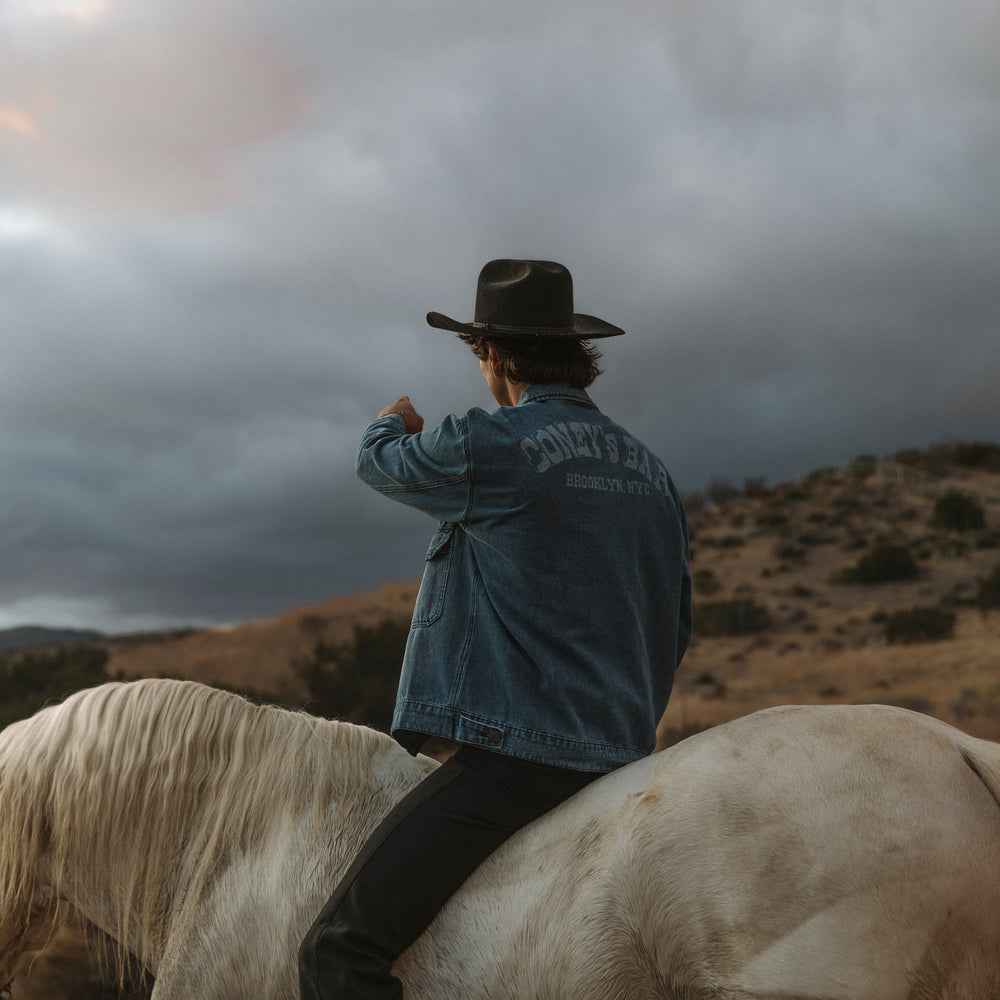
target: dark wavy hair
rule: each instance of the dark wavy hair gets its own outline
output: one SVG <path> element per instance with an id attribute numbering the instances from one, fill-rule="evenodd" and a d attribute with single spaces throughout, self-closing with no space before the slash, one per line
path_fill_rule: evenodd
<path id="1" fill-rule="evenodd" d="M 470 346 L 477 358 L 484 361 L 488 359 L 490 346 L 494 347 L 498 355 L 500 374 L 512 382 L 532 384 L 567 384 L 575 388 L 583 389 L 591 385 L 602 371 L 598 364 L 601 354 L 591 342 L 574 338 L 535 338 L 492 340 L 483 336 L 460 332 L 459 338 Z"/>

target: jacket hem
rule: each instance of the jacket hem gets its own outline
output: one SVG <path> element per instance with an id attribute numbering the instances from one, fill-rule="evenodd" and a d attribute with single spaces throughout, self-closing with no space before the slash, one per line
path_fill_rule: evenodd
<path id="1" fill-rule="evenodd" d="M 399 704 L 392 724 L 392 735 L 407 749 L 413 746 L 413 733 L 442 737 L 521 759 L 584 771 L 608 771 L 648 756 L 652 749 L 646 750 L 637 747 L 551 734 L 503 723 L 470 713 L 443 707 L 406 701 Z"/>

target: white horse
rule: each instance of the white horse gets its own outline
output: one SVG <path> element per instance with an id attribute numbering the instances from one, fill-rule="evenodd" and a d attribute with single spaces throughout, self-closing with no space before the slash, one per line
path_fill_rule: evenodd
<path id="1" fill-rule="evenodd" d="M 515 836 L 480 868 L 396 966 L 410 1000 L 793 1000 L 996 1000 L 1000 990 L 1000 747 L 902 709 L 870 706 L 774 708 L 715 729 L 607 776 Z M 372 730 L 267 707 L 189 682 L 148 680 L 89 689 L 0 733 L 0 985 L 24 947 L 36 947 L 61 899 L 114 938 L 155 976 L 154 1000 L 295 1000 L 297 944 L 366 835 L 397 800 L 435 766 Z"/>

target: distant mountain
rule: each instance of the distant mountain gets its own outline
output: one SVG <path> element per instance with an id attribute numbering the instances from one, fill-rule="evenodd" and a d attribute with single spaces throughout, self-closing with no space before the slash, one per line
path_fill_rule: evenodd
<path id="1" fill-rule="evenodd" d="M 0 652 L 31 647 L 67 643 L 95 641 L 103 638 L 102 633 L 92 630 L 54 629 L 41 626 L 21 626 L 0 631 Z"/>

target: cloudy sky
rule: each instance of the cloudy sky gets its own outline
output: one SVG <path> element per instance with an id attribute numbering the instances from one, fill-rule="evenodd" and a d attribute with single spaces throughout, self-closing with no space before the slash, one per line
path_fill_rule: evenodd
<path id="1" fill-rule="evenodd" d="M 354 445 L 367 420 L 403 392 L 429 421 L 491 401 L 468 349 L 423 322 L 428 309 L 471 320 L 478 269 L 496 256 L 558 259 L 574 272 L 577 308 L 625 327 L 628 336 L 608 343 L 594 399 L 661 455 L 684 493 L 719 477 L 784 479 L 819 466 L 953 439 L 1000 440 L 1000 8 L 990 0 L 245 0 L 0 0 L 0 627 L 29 622 L 113 630 L 241 620 L 418 574 L 431 525 L 419 515 L 369 493 L 353 476 Z"/>

